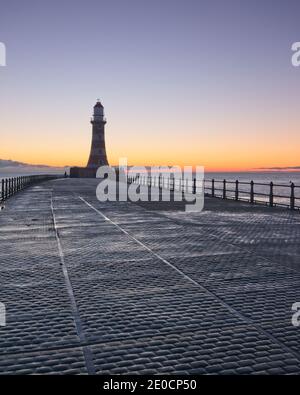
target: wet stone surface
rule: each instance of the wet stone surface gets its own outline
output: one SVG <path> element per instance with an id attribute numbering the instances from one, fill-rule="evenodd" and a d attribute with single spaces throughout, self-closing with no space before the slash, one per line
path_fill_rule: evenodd
<path id="1" fill-rule="evenodd" d="M 187 214 L 182 209 L 182 204 L 162 203 L 99 202 L 94 195 L 98 180 L 62 179 L 41 184 L 27 189 L 7 201 L 6 208 L 0 213 L 0 301 L 6 305 L 6 326 L 0 326 L 0 374 L 62 374 L 125 373 L 260 374 L 300 374 L 300 327 L 292 327 L 292 304 L 300 301 L 300 215 L 291 211 L 207 198 L 204 212 Z"/>

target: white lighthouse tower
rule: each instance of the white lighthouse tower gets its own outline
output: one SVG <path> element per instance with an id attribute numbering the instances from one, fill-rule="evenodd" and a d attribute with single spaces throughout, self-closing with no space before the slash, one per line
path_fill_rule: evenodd
<path id="1" fill-rule="evenodd" d="M 108 165 L 106 153 L 105 140 L 105 128 L 106 120 L 104 116 L 104 108 L 99 99 L 94 107 L 93 116 L 91 120 L 92 128 L 92 137 L 91 148 L 89 157 L 88 162 L 86 167 L 70 167 L 70 177 L 78 178 L 83 177 L 88 178 L 92 178 L 96 177 L 96 172 L 99 167 L 104 165 Z"/>
<path id="2" fill-rule="evenodd" d="M 105 128 L 106 120 L 104 116 L 104 108 L 100 101 L 98 100 L 94 107 L 93 116 L 91 120 L 91 124 L 93 125 L 92 134 L 92 140 L 90 154 L 88 162 L 86 167 L 96 169 L 104 165 L 108 165 L 106 153 L 105 140 Z"/>

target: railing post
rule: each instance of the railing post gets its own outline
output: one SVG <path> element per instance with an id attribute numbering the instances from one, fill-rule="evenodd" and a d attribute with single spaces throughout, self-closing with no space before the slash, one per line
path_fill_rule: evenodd
<path id="1" fill-rule="evenodd" d="M 253 205 L 254 201 L 254 181 L 252 180 L 250 184 L 250 203 L 252 203 Z"/>
<path id="2" fill-rule="evenodd" d="M 273 207 L 274 203 L 273 187 L 274 183 L 273 185 L 273 182 L 270 182 L 270 190 L 269 199 L 269 203 L 270 207 Z"/>
<path id="3" fill-rule="evenodd" d="M 215 181 L 216 180 L 212 179 L 212 183 L 211 196 L 214 197 L 215 195 Z"/>
<path id="4" fill-rule="evenodd" d="M 2 203 L 4 200 L 5 195 L 4 190 L 4 178 L 1 182 L 1 197 Z"/>
<path id="5" fill-rule="evenodd" d="M 162 186 L 161 185 L 161 174 L 159 174 L 158 181 L 158 186 L 160 190 Z"/>
<path id="6" fill-rule="evenodd" d="M 226 181 L 224 178 L 223 183 L 223 199 L 226 199 Z"/>
<path id="7" fill-rule="evenodd" d="M 5 199 L 5 193 L 4 189 L 5 181 L 3 178 L 1 184 L 1 200 L 4 201 Z"/>
<path id="8" fill-rule="evenodd" d="M 180 188 L 181 192 L 182 200 L 184 200 L 184 180 L 182 176 L 180 179 Z"/>
<path id="9" fill-rule="evenodd" d="M 240 181 L 236 180 L 235 185 L 235 200 L 238 201 L 239 199 L 239 182 Z"/>
<path id="10" fill-rule="evenodd" d="M 293 210 L 295 209 L 295 187 L 294 183 L 291 183 L 291 188 L 290 203 L 290 209 Z"/>
<path id="11" fill-rule="evenodd" d="M 197 191 L 196 190 L 196 178 L 194 178 L 193 181 L 193 194 L 195 195 Z"/>

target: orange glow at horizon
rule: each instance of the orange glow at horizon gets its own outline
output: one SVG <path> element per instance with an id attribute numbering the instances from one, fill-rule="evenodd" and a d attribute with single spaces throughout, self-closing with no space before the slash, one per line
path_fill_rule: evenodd
<path id="1" fill-rule="evenodd" d="M 205 171 L 217 172 L 242 171 L 259 171 L 276 167 L 291 167 L 299 165 L 297 162 L 298 153 L 296 147 L 292 147 L 287 154 L 283 155 L 280 147 L 269 152 L 265 152 L 263 148 L 257 147 L 250 148 L 245 151 L 238 147 L 231 147 L 230 151 L 219 146 L 212 148 L 208 147 L 197 150 L 193 147 L 186 145 L 185 149 L 181 151 L 178 146 L 176 149 L 174 144 L 173 150 L 167 150 L 166 147 L 162 146 L 154 152 L 136 144 L 135 146 L 130 145 L 126 150 L 120 147 L 118 141 L 115 145 L 115 150 L 110 147 L 114 144 L 106 142 L 108 159 L 111 165 L 118 165 L 120 158 L 127 157 L 128 165 L 137 166 L 204 166 Z M 8 146 L 6 150 L 1 149 L 1 159 L 10 159 L 34 165 L 45 165 L 61 167 L 68 166 L 86 166 L 91 142 L 85 141 L 79 148 L 77 144 L 73 150 L 68 150 L 66 146 L 68 144 L 53 147 L 53 152 L 49 143 L 37 144 L 29 146 L 14 147 L 11 153 Z M 253 158 L 252 152 L 255 152 L 255 158 Z"/>
<path id="2" fill-rule="evenodd" d="M 288 126 L 289 138 L 287 139 L 285 131 L 287 126 L 280 117 L 254 121 L 250 118 L 246 120 L 242 115 L 230 119 L 230 114 L 218 120 L 208 118 L 201 123 L 194 119 L 189 121 L 163 118 L 159 125 L 153 120 L 144 121 L 143 115 L 125 117 L 123 112 L 119 114 L 107 114 L 108 122 L 105 129 L 107 154 L 110 165 L 118 165 L 119 158 L 126 157 L 129 165 L 151 166 L 155 165 L 204 166 L 206 171 L 251 171 L 266 168 L 299 166 L 299 156 L 300 136 L 296 120 L 290 121 Z M 68 114 L 58 114 L 57 118 L 52 119 L 50 125 L 43 121 L 49 115 L 41 113 L 37 116 L 24 114 L 24 122 L 20 123 L 5 114 L 1 122 L 4 131 L 2 139 L 6 143 L 1 148 L 0 159 L 9 159 L 32 164 L 40 164 L 54 166 L 86 166 L 89 154 L 91 139 L 91 126 L 88 121 L 89 117 L 89 107 L 84 113 L 76 115 L 76 119 L 69 119 Z"/>

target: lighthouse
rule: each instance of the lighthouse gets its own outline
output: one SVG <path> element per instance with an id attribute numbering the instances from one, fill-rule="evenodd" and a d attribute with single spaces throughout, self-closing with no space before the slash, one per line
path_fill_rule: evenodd
<path id="1" fill-rule="evenodd" d="M 91 168 L 96 169 L 104 165 L 108 165 L 106 153 L 105 142 L 105 128 L 106 120 L 104 116 L 104 108 L 100 101 L 98 100 L 94 107 L 93 116 L 91 120 L 92 128 L 92 138 L 90 154 L 88 159 L 87 168 Z"/>
<path id="2" fill-rule="evenodd" d="M 99 99 L 98 99 L 96 103 L 93 108 L 93 115 L 91 120 L 92 128 L 92 137 L 90 153 L 87 165 L 86 167 L 70 167 L 70 177 L 76 177 L 74 178 L 83 177 L 96 177 L 97 169 L 101 166 L 108 165 L 105 143 L 105 128 L 106 120 L 104 116 L 104 108 Z"/>

